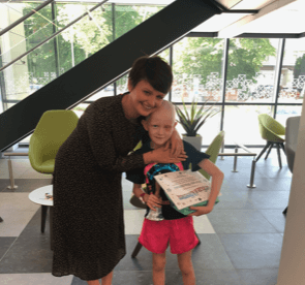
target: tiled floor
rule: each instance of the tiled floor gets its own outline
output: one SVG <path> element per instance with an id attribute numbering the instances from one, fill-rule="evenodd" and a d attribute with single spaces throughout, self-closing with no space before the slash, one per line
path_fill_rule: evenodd
<path id="1" fill-rule="evenodd" d="M 227 157 L 223 160 L 218 160 L 217 165 L 225 174 L 225 178 L 221 192 L 220 202 L 209 215 L 194 217 L 195 229 L 202 243 L 193 252 L 193 262 L 198 285 L 275 285 L 277 281 L 278 270 L 285 226 L 285 217 L 282 212 L 288 204 L 291 180 L 291 175 L 284 157 L 282 157 L 283 169 L 279 169 L 275 150 L 266 161 L 262 158 L 257 164 L 255 176 L 255 182 L 256 188 L 251 189 L 247 188 L 250 178 L 251 158 L 239 158 L 237 167 L 239 172 L 235 173 L 231 172 L 233 165 L 233 158 Z M 49 284 L 68 285 L 85 284 L 87 283 L 73 276 L 58 278 L 51 276 L 52 258 L 50 247 L 49 225 L 47 221 L 45 233 L 40 233 L 40 220 L 41 210 L 39 206 L 28 200 L 28 193 L 35 189 L 51 183 L 51 175 L 42 175 L 32 169 L 28 159 L 14 159 L 13 163 L 15 182 L 18 188 L 12 191 L 6 188 L 9 184 L 9 180 L 6 161 L 0 158 L 0 215 L 4 220 L 0 225 L 0 284 L 15 284 L 22 285 Z M 132 184 L 123 179 L 123 187 L 125 214 L 125 226 L 127 254 L 116 267 L 114 273 L 113 285 L 125 284 L 130 285 L 147 285 L 152 284 L 152 268 L 151 253 L 143 247 L 135 260 L 130 256 L 136 244 L 141 228 L 144 211 L 133 207 L 129 202 Z M 182 279 L 178 268 L 176 256 L 167 251 L 166 284 L 182 285 Z"/>

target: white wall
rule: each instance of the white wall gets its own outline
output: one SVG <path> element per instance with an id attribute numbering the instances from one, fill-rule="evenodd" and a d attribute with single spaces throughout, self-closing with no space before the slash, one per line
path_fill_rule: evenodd
<path id="1" fill-rule="evenodd" d="M 297 148 L 294 165 L 294 169 L 290 194 L 288 210 L 286 218 L 286 223 L 283 241 L 280 263 L 278 277 L 277 285 L 301 285 L 305 284 L 305 174 L 305 122 L 304 99 L 303 101 L 302 116 L 301 116 Z"/>

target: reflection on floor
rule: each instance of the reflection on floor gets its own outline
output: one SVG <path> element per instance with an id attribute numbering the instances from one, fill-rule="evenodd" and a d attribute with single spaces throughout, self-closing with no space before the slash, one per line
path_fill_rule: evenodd
<path id="1" fill-rule="evenodd" d="M 283 169 L 279 169 L 275 151 L 267 160 L 261 159 L 256 167 L 255 182 L 256 188 L 252 189 L 247 188 L 250 178 L 251 158 L 239 158 L 237 168 L 239 173 L 232 173 L 233 158 L 227 157 L 223 160 L 219 159 L 216 164 L 225 174 L 225 180 L 222 189 L 221 201 L 210 214 L 194 218 L 195 228 L 201 241 L 200 245 L 192 252 L 197 284 L 230 285 L 276 285 L 285 224 L 285 217 L 282 213 L 288 203 L 291 180 L 291 176 L 285 160 L 283 158 Z M 50 248 L 49 224 L 47 222 L 45 234 L 40 234 L 40 220 L 41 210 L 39 206 L 32 203 L 28 198 L 28 193 L 37 188 L 50 184 L 51 180 L 50 175 L 42 175 L 31 169 L 28 159 L 13 159 L 15 183 L 19 187 L 13 191 L 6 188 L 9 184 L 7 165 L 5 159 L 0 159 L 0 215 L 4 220 L 0 225 L 0 285 L 5 284 L 33 285 L 38 284 L 88 284 L 73 276 L 56 278 L 51 275 L 52 259 L 52 252 Z M 137 239 L 141 229 L 144 211 L 133 207 L 129 202 L 131 194 L 132 184 L 123 178 L 123 187 L 125 214 L 125 225 L 127 254 L 115 269 L 114 274 L 113 285 L 123 284 L 130 285 L 141 284 L 145 285 L 152 284 L 152 266 L 151 253 L 143 247 L 135 260 L 130 256 L 137 243 Z M 177 263 L 177 258 L 167 250 L 166 284 L 183 284 Z"/>

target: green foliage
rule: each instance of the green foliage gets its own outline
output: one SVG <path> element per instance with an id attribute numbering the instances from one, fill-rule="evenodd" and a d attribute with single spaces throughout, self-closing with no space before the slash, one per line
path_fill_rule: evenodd
<path id="1" fill-rule="evenodd" d="M 260 70 L 263 65 L 263 62 L 267 60 L 269 56 L 276 56 L 276 50 L 270 43 L 269 39 L 260 38 L 256 39 L 244 38 L 234 39 L 230 40 L 230 45 L 228 62 L 228 66 L 227 79 L 230 80 L 237 78 L 239 74 L 246 74 L 246 78 L 249 80 L 253 80 L 254 83 L 257 83 L 256 78 L 257 74 Z"/>
<path id="2" fill-rule="evenodd" d="M 208 75 L 212 72 L 218 72 L 221 77 L 223 54 L 224 44 L 224 40 L 216 38 L 186 38 L 174 46 L 174 71 L 177 76 L 184 74 L 185 79 L 193 75 L 200 75 L 201 80 L 199 84 L 206 84 Z M 227 79 L 231 80 L 238 77 L 239 74 L 246 74 L 246 78 L 253 80 L 256 84 L 257 73 L 263 65 L 263 62 L 267 60 L 269 56 L 276 56 L 276 50 L 271 44 L 269 39 L 261 39 L 239 38 L 237 39 L 231 39 L 229 53 Z"/>
<path id="3" fill-rule="evenodd" d="M 176 106 L 175 106 L 178 117 L 178 121 L 182 126 L 186 132 L 187 137 L 188 136 L 196 136 L 198 131 L 206 121 L 210 116 L 210 118 L 212 117 L 218 113 L 218 112 L 213 109 L 214 105 L 212 105 L 206 109 L 205 108 L 208 100 L 206 100 L 204 104 L 198 109 L 197 108 L 197 104 L 198 103 L 193 100 L 190 111 L 188 111 L 184 102 L 183 100 L 184 113 Z"/>
<path id="4" fill-rule="evenodd" d="M 45 76 L 45 72 L 56 72 L 55 64 L 54 47 L 54 40 L 50 40 L 50 41 L 46 43 L 27 56 L 27 61 L 30 73 L 30 82 L 36 84 L 47 84 L 52 78 Z M 52 16 L 51 9 L 51 5 L 48 5 L 32 16 L 24 21 L 24 27 L 26 40 L 26 44 L 27 50 L 31 49 L 44 40 L 49 37 L 53 34 Z M 23 10 L 23 15 L 27 14 L 37 7 L 38 3 L 28 3 L 26 7 Z M 32 82 L 32 78 L 40 78 L 39 82 Z"/>
<path id="5" fill-rule="evenodd" d="M 29 68 L 32 74 L 31 76 L 37 80 L 34 84 L 45 85 L 52 79 L 45 74 L 56 76 L 57 71 L 60 74 L 64 73 L 70 69 L 75 65 L 81 62 L 114 40 L 138 25 L 159 11 L 164 7 L 158 6 L 131 6 L 115 5 L 115 36 L 113 35 L 112 14 L 112 4 L 105 4 L 98 8 L 85 17 L 29 55 L 27 59 Z M 52 16 L 51 5 L 48 5 L 37 13 L 24 22 L 25 33 L 27 40 L 27 50 L 35 46 L 65 26 L 78 17 L 92 8 L 93 4 L 55 3 L 55 22 L 53 26 L 52 21 Z M 24 16 L 37 6 L 36 2 L 28 5 L 23 11 Z M 57 55 L 55 52 L 55 46 L 57 49 Z M 56 67 L 56 60 L 59 66 Z"/>
<path id="6" fill-rule="evenodd" d="M 294 78 L 298 78 L 301 75 L 305 75 L 305 54 L 303 54 L 303 56 L 297 58 L 295 63 L 294 70 Z"/>

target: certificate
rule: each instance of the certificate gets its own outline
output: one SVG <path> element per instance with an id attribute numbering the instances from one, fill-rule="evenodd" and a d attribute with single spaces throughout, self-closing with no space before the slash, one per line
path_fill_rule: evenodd
<path id="1" fill-rule="evenodd" d="M 211 184 L 201 173 L 197 172 L 193 172 L 190 170 L 183 171 L 169 172 L 163 174 L 155 175 L 155 179 L 163 189 L 170 201 L 174 204 L 174 208 L 179 211 L 190 206 L 202 206 L 207 205 L 208 201 L 211 191 Z M 190 213 L 195 211 L 188 210 L 189 214 Z M 185 211 L 180 211 L 185 214 Z M 218 203 L 218 197 L 216 201 Z"/>

